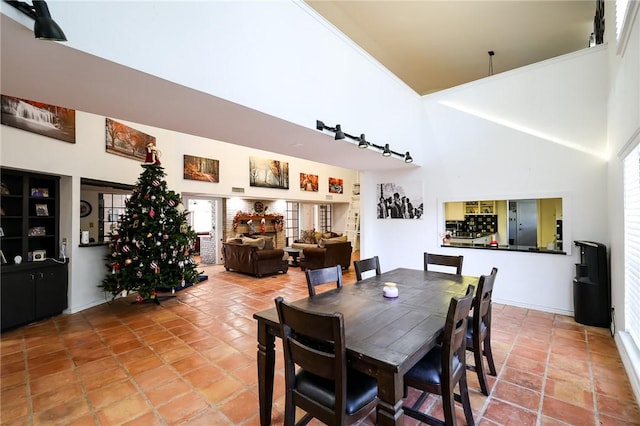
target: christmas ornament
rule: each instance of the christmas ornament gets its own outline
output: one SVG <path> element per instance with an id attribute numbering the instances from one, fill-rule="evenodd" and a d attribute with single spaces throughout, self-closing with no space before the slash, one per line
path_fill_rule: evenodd
<path id="1" fill-rule="evenodd" d="M 149 212 L 149 215 L 152 219 L 155 216 L 155 212 L 153 208 L 151 208 Z"/>

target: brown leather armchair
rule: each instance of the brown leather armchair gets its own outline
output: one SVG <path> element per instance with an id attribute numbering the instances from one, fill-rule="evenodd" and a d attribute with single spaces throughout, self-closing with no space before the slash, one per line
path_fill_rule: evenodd
<path id="1" fill-rule="evenodd" d="M 348 241 L 344 242 L 339 242 L 330 244 L 326 244 L 323 248 L 317 247 L 303 249 L 303 256 L 300 260 L 300 264 L 301 270 L 322 268 L 339 265 L 345 270 L 349 269 L 351 261 L 352 247 L 351 242 Z"/>
<path id="2" fill-rule="evenodd" d="M 256 247 L 244 244 L 230 243 L 225 242 L 222 249 L 224 261 L 224 266 L 227 271 L 232 270 L 253 275 L 259 278 L 267 274 L 272 274 L 280 272 L 285 273 L 289 270 L 287 260 L 283 260 L 284 256 L 284 249 L 266 249 L 260 250 Z"/>

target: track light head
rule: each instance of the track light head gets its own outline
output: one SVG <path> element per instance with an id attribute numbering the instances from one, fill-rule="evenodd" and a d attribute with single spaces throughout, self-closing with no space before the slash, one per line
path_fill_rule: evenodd
<path id="1" fill-rule="evenodd" d="M 318 120 L 316 122 L 316 129 L 320 131 L 323 131 L 325 127 L 324 123 L 322 121 Z"/>
<path id="2" fill-rule="evenodd" d="M 366 140 L 365 138 L 365 134 L 361 134 L 359 140 L 358 147 L 362 149 L 368 148 L 369 144 Z"/>
<path id="3" fill-rule="evenodd" d="M 391 156 L 391 152 L 389 146 L 389 144 L 385 144 L 384 147 L 384 149 L 382 155 L 386 157 L 387 157 Z"/>
<path id="4" fill-rule="evenodd" d="M 11 0 L 5 0 L 6 3 L 12 6 L 35 21 L 34 28 L 34 34 L 36 39 L 59 41 L 67 41 L 67 38 L 61 29 L 51 17 L 48 7 L 45 1 L 41 0 L 33 0 L 32 5 L 21 1 Z"/>
<path id="5" fill-rule="evenodd" d="M 408 151 L 405 153 L 405 157 L 404 159 L 405 163 L 412 163 L 413 161 L 413 159 Z"/>
<path id="6" fill-rule="evenodd" d="M 335 140 L 340 140 L 345 139 L 345 135 L 343 131 L 341 129 L 341 125 L 339 124 L 336 125 L 335 136 Z"/>

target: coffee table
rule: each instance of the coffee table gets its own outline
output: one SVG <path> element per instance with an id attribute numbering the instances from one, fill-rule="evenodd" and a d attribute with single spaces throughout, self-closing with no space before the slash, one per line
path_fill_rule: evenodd
<path id="1" fill-rule="evenodd" d="M 300 254 L 302 250 L 290 247 L 285 247 L 284 250 L 292 259 L 292 261 L 288 264 L 291 266 L 299 266 L 299 262 L 298 261 Z"/>

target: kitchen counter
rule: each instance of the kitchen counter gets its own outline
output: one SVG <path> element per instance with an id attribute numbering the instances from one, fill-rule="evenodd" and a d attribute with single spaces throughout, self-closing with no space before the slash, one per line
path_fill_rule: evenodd
<path id="1" fill-rule="evenodd" d="M 474 244 L 469 242 L 465 243 L 453 243 L 446 245 L 441 245 L 441 247 L 463 248 L 478 249 L 486 250 L 503 251 L 512 251 L 521 252 L 538 253 L 555 254 L 566 255 L 566 252 L 559 250 L 552 250 L 541 248 L 532 247 L 526 246 L 504 245 L 500 245 L 496 247 L 492 246 L 488 244 Z M 467 237 L 466 241 L 474 241 Z"/>

